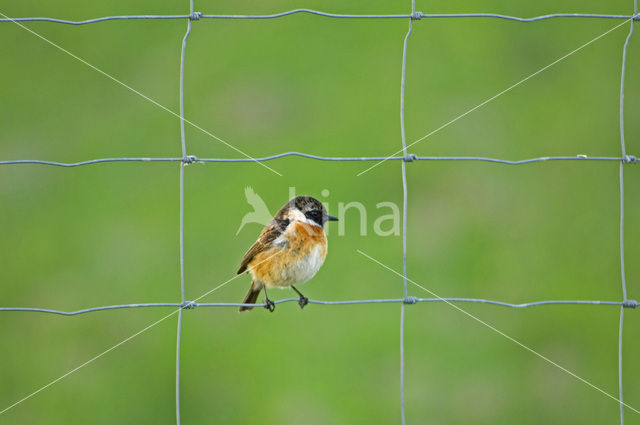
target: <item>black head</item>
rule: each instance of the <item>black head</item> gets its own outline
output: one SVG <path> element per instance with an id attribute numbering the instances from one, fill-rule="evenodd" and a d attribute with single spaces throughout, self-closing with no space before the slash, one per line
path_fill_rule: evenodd
<path id="1" fill-rule="evenodd" d="M 306 196 L 299 196 L 292 199 L 283 209 L 287 208 L 291 214 L 301 213 L 305 219 L 323 227 L 327 221 L 337 221 L 337 217 L 329 216 L 321 202 L 312 197 Z"/>

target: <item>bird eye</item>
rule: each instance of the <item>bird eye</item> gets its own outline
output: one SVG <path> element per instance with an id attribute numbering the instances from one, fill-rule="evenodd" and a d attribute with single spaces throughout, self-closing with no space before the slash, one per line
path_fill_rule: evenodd
<path id="1" fill-rule="evenodd" d="M 306 213 L 306 217 L 320 224 L 322 223 L 322 214 L 321 212 L 316 210 L 313 210 Z"/>

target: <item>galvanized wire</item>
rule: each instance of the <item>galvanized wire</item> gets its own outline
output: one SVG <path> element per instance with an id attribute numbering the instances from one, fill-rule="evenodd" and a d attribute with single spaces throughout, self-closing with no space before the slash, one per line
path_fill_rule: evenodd
<path id="1" fill-rule="evenodd" d="M 188 39 L 191 31 L 192 20 L 196 18 L 194 15 L 194 0 L 189 0 L 190 14 L 187 20 L 187 29 L 182 41 L 181 50 L 179 91 L 180 125 L 181 145 L 183 158 L 187 158 L 187 153 L 185 132 L 184 89 L 185 61 L 186 48 Z M 180 259 L 181 298 L 183 306 L 186 300 L 185 287 L 184 241 L 184 173 L 187 162 L 181 160 L 180 167 L 180 186 L 179 190 L 180 210 L 179 237 Z M 180 392 L 180 362 L 182 321 L 183 309 L 181 308 L 178 315 L 176 346 L 176 371 L 175 386 L 176 408 L 176 421 L 177 425 L 181 425 Z"/>
<path id="2" fill-rule="evenodd" d="M 77 21 L 44 17 L 2 18 L 0 22 L 49 22 L 73 25 L 79 25 L 118 20 L 164 20 L 187 19 L 187 30 L 182 41 L 180 69 L 180 125 L 182 158 L 105 158 L 76 162 L 61 162 L 41 160 L 10 160 L 0 161 L 0 165 L 35 164 L 68 167 L 117 162 L 180 162 L 180 228 L 179 232 L 181 303 L 143 303 L 102 306 L 72 311 L 30 307 L 1 307 L 0 311 L 35 312 L 72 316 L 93 312 L 132 308 L 167 307 L 179 307 L 177 330 L 176 365 L 176 423 L 180 425 L 180 352 L 183 309 L 191 309 L 195 307 L 227 307 L 250 306 L 242 303 L 201 303 L 186 301 L 184 251 L 184 169 L 187 164 L 213 162 L 218 163 L 263 162 L 292 156 L 324 161 L 373 161 L 400 160 L 403 192 L 403 214 L 402 249 L 404 297 L 396 299 L 378 299 L 331 301 L 309 300 L 310 304 L 329 305 L 340 305 L 401 303 L 400 334 L 400 384 L 401 424 L 406 424 L 404 396 L 404 325 L 406 304 L 437 302 L 481 303 L 512 308 L 524 308 L 548 305 L 604 305 L 620 307 L 620 314 L 618 346 L 618 363 L 620 422 L 624 425 L 622 371 L 622 344 L 624 309 L 638 307 L 639 302 L 627 299 L 624 252 L 624 193 L 623 164 L 636 163 L 638 158 L 626 153 L 624 134 L 624 92 L 625 72 L 628 44 L 633 33 L 634 21 L 640 20 L 636 0 L 634 0 L 634 15 L 567 13 L 549 14 L 526 18 L 490 13 L 426 14 L 415 10 L 415 0 L 412 0 L 411 14 L 337 14 L 308 9 L 296 9 L 274 14 L 244 15 L 206 14 L 194 11 L 194 0 L 190 0 L 190 13 L 186 15 L 139 15 L 111 16 Z M 400 118 L 402 149 L 402 156 L 384 157 L 329 157 L 297 152 L 287 152 L 260 158 L 200 158 L 187 154 L 184 111 L 184 71 L 186 47 L 193 21 L 203 19 L 270 19 L 286 17 L 295 14 L 307 14 L 331 18 L 350 19 L 409 19 L 409 26 L 403 45 L 400 103 Z M 626 38 L 623 49 L 620 94 L 620 123 L 621 157 L 590 157 L 586 155 L 541 157 L 513 161 L 509 160 L 474 156 L 448 156 L 444 157 L 422 156 L 407 153 L 404 107 L 406 75 L 407 47 L 414 20 L 443 18 L 494 18 L 522 22 L 532 22 L 560 18 L 631 19 L 629 33 Z M 620 262 L 623 301 L 577 300 L 548 300 L 517 304 L 493 300 L 472 298 L 419 298 L 408 295 L 407 280 L 407 188 L 406 163 L 416 161 L 474 161 L 513 165 L 520 165 L 550 161 L 613 161 L 619 163 L 620 209 Z M 298 298 L 285 298 L 274 303 L 298 302 Z"/>
<path id="3" fill-rule="evenodd" d="M 402 150 L 403 160 L 401 163 L 401 171 L 403 199 L 402 218 L 402 250 L 403 280 L 404 298 L 408 298 L 407 275 L 407 207 L 408 197 L 406 169 L 406 163 L 409 158 L 407 151 L 405 119 L 405 95 L 406 77 L 407 51 L 409 38 L 412 32 L 415 13 L 415 0 L 411 1 L 412 12 L 408 26 L 408 30 L 404 38 L 402 56 L 400 95 L 400 123 Z M 400 307 L 400 399 L 401 421 L 402 425 L 406 425 L 405 392 L 405 358 L 404 351 L 405 303 L 403 302 Z"/>
<path id="4" fill-rule="evenodd" d="M 550 305 L 574 305 L 597 306 L 604 305 L 627 308 L 637 308 L 640 303 L 634 300 L 620 301 L 592 300 L 547 300 L 523 303 L 512 303 L 488 299 L 456 297 L 430 298 L 409 297 L 403 298 L 366 299 L 362 300 L 319 300 L 309 299 L 309 304 L 326 305 L 348 305 L 371 304 L 404 303 L 408 304 L 442 302 L 478 303 L 518 309 Z M 238 307 L 242 306 L 265 307 L 265 303 L 250 304 L 236 303 L 204 303 L 187 301 L 183 303 L 148 303 L 122 304 L 106 306 L 101 306 L 71 311 L 31 307 L 0 307 L 0 311 L 27 312 L 36 312 L 72 316 L 108 310 L 137 308 L 168 307 L 181 307 L 190 309 L 198 307 Z M 298 302 L 300 298 L 287 298 L 273 301 L 276 304 Z"/>
<path id="5" fill-rule="evenodd" d="M 150 20 L 157 19 L 161 20 L 174 19 L 267 19 L 280 18 L 296 14 L 308 14 L 331 18 L 350 19 L 404 19 L 411 18 L 415 19 L 444 18 L 493 18 L 523 22 L 531 22 L 559 18 L 588 18 L 621 19 L 633 19 L 637 13 L 633 15 L 607 14 L 567 13 L 562 13 L 542 15 L 529 18 L 525 18 L 507 15 L 490 13 L 430 14 L 415 11 L 411 14 L 341 14 L 324 12 L 310 9 L 295 9 L 279 13 L 258 15 L 205 14 L 198 12 L 193 12 L 188 15 L 132 15 L 112 16 L 78 21 L 43 17 L 3 18 L 0 22 L 48 22 L 75 25 L 82 25 L 101 22 L 119 20 Z"/>
<path id="6" fill-rule="evenodd" d="M 371 162 L 400 160 L 413 161 L 474 161 L 496 163 L 508 165 L 521 165 L 540 162 L 555 161 L 610 161 L 628 163 L 638 163 L 638 157 L 631 155 L 626 155 L 622 157 L 592 157 L 582 154 L 574 156 L 559 156 L 539 157 L 520 160 L 510 160 L 486 157 L 468 156 L 420 156 L 409 153 L 406 158 L 402 156 L 385 157 L 381 156 L 357 157 L 328 157 L 296 152 L 288 152 L 279 154 L 254 159 L 246 158 L 202 158 L 190 155 L 185 158 L 176 157 L 172 158 L 106 158 L 74 162 L 62 162 L 39 160 L 8 160 L 0 161 L 0 165 L 11 165 L 26 164 L 47 165 L 65 167 L 73 167 L 103 163 L 118 162 L 170 162 L 203 163 L 213 162 L 220 163 L 253 162 L 264 162 L 292 156 L 322 161 L 353 162 Z"/>
<path id="7" fill-rule="evenodd" d="M 619 242 L 621 281 L 623 301 L 627 301 L 626 278 L 625 274 L 624 235 L 624 176 L 623 163 L 621 162 L 619 166 L 620 215 L 619 226 Z M 633 34 L 634 26 L 633 19 L 630 23 L 630 29 L 623 46 L 621 72 L 621 77 L 619 103 L 619 119 L 620 133 L 621 153 L 623 158 L 626 157 L 626 153 L 624 127 L 624 97 L 627 51 L 630 40 Z M 622 350 L 624 315 L 624 308 L 620 308 L 619 326 L 618 333 L 618 394 L 620 418 L 621 425 L 624 425 L 623 377 Z M 638 1 L 634 0 L 634 15 L 638 18 Z"/>

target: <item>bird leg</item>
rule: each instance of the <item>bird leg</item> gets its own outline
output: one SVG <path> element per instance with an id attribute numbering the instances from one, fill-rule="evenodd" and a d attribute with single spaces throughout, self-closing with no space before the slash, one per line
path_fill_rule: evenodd
<path id="1" fill-rule="evenodd" d="M 306 297 L 292 285 L 291 287 L 299 296 L 300 297 L 298 303 L 301 309 L 303 309 L 305 305 L 307 305 L 309 301 L 310 300 Z"/>
<path id="2" fill-rule="evenodd" d="M 271 312 L 273 312 L 275 309 L 275 303 L 271 300 L 269 299 L 267 295 L 266 286 L 264 287 L 265 299 L 265 304 L 266 302 L 265 308 Z"/>

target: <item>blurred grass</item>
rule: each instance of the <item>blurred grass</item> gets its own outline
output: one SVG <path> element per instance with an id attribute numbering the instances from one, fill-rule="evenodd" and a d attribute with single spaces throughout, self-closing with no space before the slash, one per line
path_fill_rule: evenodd
<path id="1" fill-rule="evenodd" d="M 492 163 L 409 163 L 409 277 L 442 296 L 469 296 L 521 302 L 543 299 L 620 299 L 617 163 L 547 163 L 513 167 Z M 186 51 L 186 117 L 255 157 L 293 150 L 327 156 L 387 155 L 399 149 L 399 75 L 406 21 L 340 20 L 300 15 L 269 21 L 196 21 Z M 2 305 L 73 309 L 130 302 L 175 302 L 179 297 L 177 164 L 104 164 L 69 169 L 25 165 L 0 167 L 0 293 Z M 302 311 L 288 303 L 271 315 L 259 310 L 240 316 L 232 309 L 197 309 L 184 314 L 182 358 L 182 423 L 398 423 L 398 305 L 310 307 Z M 287 200 L 289 187 L 324 200 L 335 213 L 340 202 L 361 201 L 369 211 L 369 236 L 360 236 L 357 213 L 348 212 L 344 237 L 331 228 L 328 262 L 303 292 L 315 299 L 351 299 L 401 296 L 402 281 L 355 252 L 358 248 L 396 269 L 401 269 L 401 239 L 373 235 L 372 222 L 382 213 L 377 202 L 402 202 L 399 164 L 388 162 L 357 178 L 366 164 L 317 162 L 295 157 L 267 163 L 284 176 L 280 177 L 255 164 L 196 164 L 186 168 L 185 245 L 187 299 L 193 299 L 232 277 L 241 258 L 261 228 L 251 224 L 235 235 L 241 216 L 249 210 L 242 191 L 250 184 L 273 211 Z M 618 404 L 443 304 L 408 306 L 406 323 L 407 411 L 409 423 L 617 423 Z M 175 118 L 11 23 L 0 25 L 3 85 L 0 106 L 0 159 L 43 159 L 70 162 L 103 157 L 180 156 L 179 123 Z M 621 48 L 628 29 L 626 25 L 410 149 L 419 155 L 482 155 L 511 159 L 555 155 L 619 156 L 618 99 Z M 423 20 L 415 23 L 408 54 L 406 116 L 408 140 L 413 141 L 619 23 L 606 20 L 564 19 L 527 24 L 492 20 Z M 173 317 L 1 416 L 1 423 L 174 423 L 175 321 Z M 3 347 L 0 355 L 1 409 L 165 315 L 169 309 L 98 312 L 70 318 L 24 313 L 0 313 Z M 177 112 L 179 57 L 184 21 L 116 21 L 77 27 L 40 23 L 24 24 Z M 558 305 L 518 311 L 465 304 L 464 308 L 610 393 L 617 396 L 617 308 Z M 9 2 L 0 11 L 11 16 L 46 16 L 75 19 L 124 14 L 186 14 L 187 1 L 37 2 Z M 544 1 L 531 3 L 461 1 L 417 3 L 422 12 L 495 12 L 524 16 L 556 12 L 631 13 L 631 2 Z M 196 0 L 196 10 L 208 13 L 272 13 L 303 6 L 341 13 L 407 13 L 407 2 L 372 1 L 364 5 L 322 1 L 216 2 Z M 627 287 L 630 298 L 639 298 L 640 168 L 625 166 Z M 627 153 L 638 155 L 640 92 L 638 41 L 634 36 L 628 52 L 626 111 Z M 624 349 L 625 401 L 638 408 L 640 368 L 634 360 L 640 333 L 636 311 L 626 313 Z M 236 152 L 187 126 L 187 151 L 200 157 L 237 157 Z M 202 300 L 238 302 L 245 293 L 249 278 L 239 278 Z M 626 424 L 640 424 L 640 417 L 627 410 Z M 412 286 L 412 295 L 428 296 Z"/>

